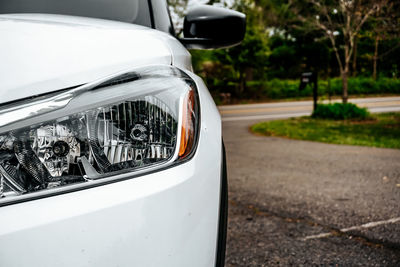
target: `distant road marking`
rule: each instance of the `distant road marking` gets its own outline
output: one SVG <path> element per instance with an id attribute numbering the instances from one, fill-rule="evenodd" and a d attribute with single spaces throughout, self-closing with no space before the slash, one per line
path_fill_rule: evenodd
<path id="1" fill-rule="evenodd" d="M 396 107 L 377 107 L 369 108 L 369 111 L 373 113 L 384 112 L 393 112 L 400 111 L 400 106 Z"/>
<path id="2" fill-rule="evenodd" d="M 218 110 L 230 110 L 251 109 L 255 108 L 278 107 L 286 107 L 301 106 L 305 106 L 312 107 L 313 103 L 312 101 L 294 101 L 288 102 L 282 101 L 284 102 L 272 102 L 253 104 L 246 104 L 228 105 L 224 105 L 218 106 Z M 360 104 L 366 103 L 389 102 L 396 102 L 400 101 L 400 97 L 381 97 L 379 98 L 365 98 L 353 99 L 349 99 L 349 102 Z M 339 99 L 336 99 L 331 101 L 327 100 L 321 101 L 324 103 L 339 103 L 343 100 Z"/>
<path id="3" fill-rule="evenodd" d="M 379 101 L 381 102 L 376 102 L 370 103 L 372 102 L 366 103 L 359 103 L 358 105 L 361 107 L 376 107 L 393 106 L 400 106 L 400 101 Z"/>
<path id="4" fill-rule="evenodd" d="M 253 104 L 235 105 L 219 106 L 218 108 L 222 117 L 222 121 L 240 121 L 249 120 L 272 119 L 280 119 L 292 117 L 297 117 L 310 115 L 312 111 L 312 101 L 300 101 L 296 102 L 287 102 L 267 103 Z M 348 101 L 359 104 L 359 106 L 368 108 L 370 112 L 374 113 L 379 112 L 393 112 L 400 111 L 400 97 L 386 97 L 382 98 L 351 99 Z M 331 102 L 341 102 L 337 99 Z M 324 103 L 329 101 L 324 100 Z"/>
<path id="5" fill-rule="evenodd" d="M 306 116 L 311 114 L 311 112 L 302 112 L 304 113 L 298 113 L 284 114 L 280 114 L 260 115 L 248 116 L 228 117 L 222 117 L 222 121 L 231 121 L 250 120 L 267 119 L 282 118 L 297 117 Z"/>
<path id="6" fill-rule="evenodd" d="M 286 118 L 295 117 L 308 116 L 311 114 L 311 110 L 308 112 L 298 112 L 294 113 L 274 114 L 253 115 L 249 116 L 226 116 L 226 112 L 221 112 L 220 110 L 222 117 L 222 121 L 236 121 L 247 120 L 252 121 L 250 120 L 269 119 L 273 119 Z M 400 106 L 383 106 L 381 107 L 373 107 L 369 108 L 369 111 L 373 113 L 384 112 L 393 112 L 400 111 Z"/>
<path id="7" fill-rule="evenodd" d="M 258 108 L 254 108 L 235 110 L 220 110 L 220 114 L 224 115 L 227 114 L 235 114 L 254 113 L 271 112 L 284 111 L 282 112 L 299 111 L 307 111 L 312 110 L 312 106 L 294 106 L 290 107 L 272 107 Z"/>
<path id="8" fill-rule="evenodd" d="M 382 225 L 391 224 L 395 223 L 400 222 L 400 217 L 396 217 L 398 218 L 393 218 L 388 220 L 382 221 L 372 222 L 364 224 L 358 226 L 354 226 L 347 228 L 340 229 L 339 231 L 343 233 L 351 231 L 356 230 L 366 229 L 376 227 Z M 329 237 L 333 235 L 333 233 L 320 233 L 322 234 L 315 235 L 311 235 L 304 238 L 303 237 L 303 241 L 309 240 L 312 239 L 317 239 Z"/>
<path id="9" fill-rule="evenodd" d="M 297 105 L 287 106 L 282 106 L 262 105 L 263 106 L 258 105 L 246 106 L 246 108 L 242 107 L 230 108 L 219 107 L 220 114 L 224 115 L 227 114 L 235 114 L 256 113 L 276 111 L 286 111 L 288 112 L 296 110 L 299 111 L 307 111 L 312 109 L 312 103 L 301 104 L 297 103 Z M 389 107 L 391 106 L 396 107 L 400 107 L 400 101 L 385 101 L 387 102 L 380 101 L 382 102 L 366 103 L 359 103 L 360 107 L 372 108 Z"/>

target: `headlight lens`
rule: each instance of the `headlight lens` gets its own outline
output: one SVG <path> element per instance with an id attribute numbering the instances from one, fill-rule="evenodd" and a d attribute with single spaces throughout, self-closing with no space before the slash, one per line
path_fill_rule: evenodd
<path id="1" fill-rule="evenodd" d="M 48 192 L 52 188 L 106 179 L 125 172 L 145 171 L 174 163 L 186 158 L 194 151 L 199 121 L 198 100 L 194 82 L 184 73 L 173 67 L 158 67 L 155 74 L 148 68 L 113 77 L 76 89 L 57 98 L 64 100 L 61 106 L 50 104 L 59 103 L 52 98 L 48 106 L 55 108 L 39 112 L 35 108 L 35 103 L 20 105 L 34 112 L 24 120 L 17 120 L 15 124 L 25 124 L 29 126 L 13 129 L 13 121 L 0 128 L 8 128 L 10 130 L 0 132 L 0 194 L 3 201 L 23 195 Z M 47 116 L 54 118 L 33 124 L 28 123 Z M 22 111 L 12 107 L 10 112 L 0 112 L 0 116 Z M 92 108 L 85 109 L 85 103 Z M 39 104 L 43 108 L 43 99 Z M 77 108 L 80 112 L 71 112 Z"/>

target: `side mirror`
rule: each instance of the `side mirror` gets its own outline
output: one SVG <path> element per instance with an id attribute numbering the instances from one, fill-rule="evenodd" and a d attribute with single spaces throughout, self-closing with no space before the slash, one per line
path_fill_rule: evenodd
<path id="1" fill-rule="evenodd" d="M 243 40 L 246 29 L 246 16 L 242 13 L 228 9 L 204 5 L 195 8 L 188 12 L 188 13 L 184 20 L 184 30 L 183 28 L 184 38 L 180 41 L 189 49 L 207 49 L 229 47 L 239 44 Z"/>

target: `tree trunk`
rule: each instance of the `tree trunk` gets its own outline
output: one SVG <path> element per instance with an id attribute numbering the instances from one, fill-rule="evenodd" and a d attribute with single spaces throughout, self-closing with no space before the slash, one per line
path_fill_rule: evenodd
<path id="1" fill-rule="evenodd" d="M 239 78 L 239 91 L 237 95 L 237 97 L 242 97 L 245 89 L 245 77 L 243 73 L 245 71 L 241 70 L 240 69 Z"/>
<path id="2" fill-rule="evenodd" d="M 343 70 L 345 71 L 341 71 L 342 85 L 342 99 L 344 104 L 346 104 L 348 101 L 348 70 Z"/>
<path id="3" fill-rule="evenodd" d="M 252 81 L 254 77 L 253 72 L 253 68 L 249 67 L 246 67 L 245 70 L 245 80 L 248 81 Z"/>
<path id="4" fill-rule="evenodd" d="M 352 71 L 352 75 L 354 78 L 357 74 L 357 44 L 358 39 L 356 36 L 354 39 L 354 47 L 353 54 Z"/>
<path id="5" fill-rule="evenodd" d="M 372 75 L 374 80 L 376 80 L 377 76 L 377 68 L 378 52 L 379 39 L 378 35 L 375 39 L 375 48 L 373 60 L 373 75 Z"/>

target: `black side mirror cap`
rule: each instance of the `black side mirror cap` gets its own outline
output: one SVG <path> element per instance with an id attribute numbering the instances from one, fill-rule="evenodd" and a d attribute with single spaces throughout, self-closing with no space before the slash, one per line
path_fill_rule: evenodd
<path id="1" fill-rule="evenodd" d="M 245 14 L 235 11 L 223 8 L 212 6 L 203 5 L 190 10 L 184 20 L 184 30 L 183 28 L 184 38 L 180 39 L 186 48 L 191 49 L 204 49 L 223 48 L 233 46 L 238 44 L 243 40 L 246 29 L 246 18 Z"/>

